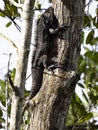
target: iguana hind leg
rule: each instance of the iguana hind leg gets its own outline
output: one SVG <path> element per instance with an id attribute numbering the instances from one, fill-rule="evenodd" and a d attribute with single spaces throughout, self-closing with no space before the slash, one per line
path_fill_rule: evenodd
<path id="1" fill-rule="evenodd" d="M 39 67 L 43 67 L 43 68 L 47 69 L 49 65 L 49 60 L 47 55 L 43 55 L 39 58 L 38 65 Z"/>

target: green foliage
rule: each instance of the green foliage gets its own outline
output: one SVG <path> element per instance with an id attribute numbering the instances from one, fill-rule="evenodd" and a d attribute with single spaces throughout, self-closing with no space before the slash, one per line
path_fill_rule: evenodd
<path id="1" fill-rule="evenodd" d="M 4 12 L 8 17 L 13 19 L 20 16 L 18 12 L 18 8 L 8 1 L 5 1 L 4 4 Z"/>
<path id="2" fill-rule="evenodd" d="M 84 23 L 83 24 L 84 28 L 89 27 L 91 27 L 91 15 L 87 14 L 84 14 Z"/>
<path id="3" fill-rule="evenodd" d="M 70 126 L 71 125 L 75 125 L 84 124 L 85 123 L 93 117 L 93 115 L 90 111 L 89 113 L 87 109 L 79 97 L 75 94 L 74 95 L 71 102 L 70 109 L 67 119 L 67 124 L 66 125 Z"/>
<path id="4" fill-rule="evenodd" d="M 6 26 L 7 27 L 8 27 L 13 23 L 11 21 L 7 23 Z"/>
<path id="5" fill-rule="evenodd" d="M 41 9 L 41 5 L 39 1 L 40 0 L 36 0 L 35 3 L 35 9 L 39 9 L 40 10 Z"/>
<path id="6" fill-rule="evenodd" d="M 0 99 L 1 103 L 5 106 L 6 102 L 5 104 L 6 96 L 5 97 L 6 90 L 6 82 L 0 79 Z"/>
<path id="7" fill-rule="evenodd" d="M 13 22 L 16 26 L 15 19 L 18 17 L 20 17 L 20 15 L 18 11 L 18 8 L 15 6 L 9 1 L 4 0 L 3 3 L 4 1 L 4 8 L 2 11 L 0 8 L 0 16 L 4 18 L 5 17 L 9 18 L 10 20 L 11 21 L 7 23 L 6 26 L 7 27 L 9 27 L 12 23 Z M 16 0 L 15 0 L 16 2 L 18 1 Z"/>
<path id="8" fill-rule="evenodd" d="M 3 113 L 1 109 L 0 110 L 0 117 L 4 116 L 3 115 Z"/>
<path id="9" fill-rule="evenodd" d="M 5 14 L 1 11 L 0 10 L 0 15 L 1 17 L 5 17 Z"/>
<path id="10" fill-rule="evenodd" d="M 85 35 L 84 31 L 82 31 L 81 38 L 81 43 L 85 42 L 84 41 Z"/>
<path id="11" fill-rule="evenodd" d="M 6 82 L 0 79 L 0 101 L 3 107 L 5 107 L 6 103 L 6 94 L 5 96 L 6 90 Z M 3 111 L 2 107 L 0 107 L 0 108 L 0 119 L 1 129 L 3 127 L 2 124 L 3 122 L 4 124 Z M 0 104 L 0 106 L 1 106 L 1 105 Z"/>
<path id="12" fill-rule="evenodd" d="M 86 62 L 85 58 L 81 55 L 78 62 L 78 67 L 79 65 L 78 70 L 80 74 L 85 71 L 86 67 Z"/>
<path id="13" fill-rule="evenodd" d="M 97 15 L 93 17 L 90 13 L 87 12 L 86 14 L 85 12 L 83 26 L 84 28 L 82 34 L 82 38 L 81 45 L 84 49 L 84 53 L 80 56 L 78 63 L 78 71 L 82 76 L 81 78 L 82 82 L 78 82 L 78 88 L 79 86 L 82 90 L 82 101 L 80 98 L 77 94 L 74 94 L 70 107 L 68 116 L 67 121 L 67 125 L 74 125 L 72 126 L 79 124 L 84 124 L 88 122 L 92 125 L 92 124 L 95 125 L 96 121 L 93 117 L 98 117 L 98 113 L 94 114 L 94 113 L 92 110 L 98 106 L 98 33 L 95 32 L 98 32 L 98 13 L 95 14 Z M 93 118 L 93 120 L 91 121 L 89 120 Z M 96 8 L 95 9 L 96 11 Z M 89 128 L 90 130 L 90 127 Z"/>
<path id="14" fill-rule="evenodd" d="M 11 78 L 13 82 L 14 82 L 16 71 L 15 67 L 11 72 Z"/>
<path id="15" fill-rule="evenodd" d="M 8 91 L 8 97 L 7 98 L 9 102 L 7 112 L 8 110 L 8 117 L 10 117 L 11 105 L 11 100 L 12 90 L 10 86 L 10 84 L 8 84 L 8 90 L 6 90 L 6 86 L 7 80 L 5 79 L 6 80 L 1 80 L 0 78 L 0 104 L 1 102 L 0 109 L 1 107 L 0 112 L 0 122 L 1 126 L 0 124 L 1 128 L 3 128 L 2 123 L 4 124 L 5 122 L 5 116 L 3 115 L 6 111 L 5 112 L 6 108 L 6 91 Z M 16 69 L 13 69 L 13 71 L 11 71 L 11 78 L 14 83 L 14 81 L 16 71 Z"/>
<path id="16" fill-rule="evenodd" d="M 29 111 L 30 110 L 26 110 L 23 116 L 23 121 L 22 119 L 23 124 L 29 124 L 31 115 Z"/>
<path id="17" fill-rule="evenodd" d="M 86 39 L 86 44 L 90 44 L 93 45 L 94 43 L 94 39 L 93 41 L 94 35 L 94 30 L 91 30 L 88 35 Z"/>
<path id="18" fill-rule="evenodd" d="M 84 18 L 84 32 L 85 34 L 88 29 L 89 29 L 89 32 L 85 38 L 83 38 L 82 43 L 84 43 L 84 47 L 85 52 L 84 54 L 80 56 L 78 64 L 78 69 L 79 73 L 84 75 L 83 78 L 83 84 L 84 84 L 83 86 L 80 82 L 80 84 L 78 84 L 81 88 L 85 88 L 86 90 L 90 101 L 93 106 L 94 107 L 98 105 L 98 95 L 97 91 L 98 83 L 98 49 L 97 51 L 98 43 L 97 45 L 98 41 L 98 38 L 96 34 L 96 31 L 98 27 L 98 21 L 96 20 L 97 16 L 92 17 L 89 13 L 85 13 Z M 86 46 L 86 44 L 88 45 L 90 46 Z M 85 35 L 81 36 L 84 37 L 84 36 Z M 96 11 L 96 8 L 95 9 Z M 84 39 L 84 42 L 83 41 Z"/>

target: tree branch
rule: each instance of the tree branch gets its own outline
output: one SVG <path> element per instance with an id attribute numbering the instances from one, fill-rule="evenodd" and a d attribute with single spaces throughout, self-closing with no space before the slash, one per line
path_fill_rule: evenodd
<path id="1" fill-rule="evenodd" d="M 8 74 L 9 81 L 13 91 L 14 91 L 17 96 L 19 93 L 18 89 L 14 84 L 9 73 Z"/>
<path id="2" fill-rule="evenodd" d="M 1 33 L 0 32 L 0 36 L 6 40 L 10 43 L 11 43 L 11 44 L 14 48 L 14 50 L 15 48 L 17 53 L 18 49 L 14 42 L 8 38 L 8 37 Z"/>
<path id="3" fill-rule="evenodd" d="M 7 130 L 8 128 L 8 77 L 7 75 L 6 82 L 6 124 L 5 129 Z M 11 58 L 11 54 L 10 52 L 9 56 L 7 68 L 7 73 L 9 73 L 10 62 Z"/>
<path id="4" fill-rule="evenodd" d="M 89 4 L 93 1 L 91 0 L 85 5 L 85 7 L 91 5 Z"/>

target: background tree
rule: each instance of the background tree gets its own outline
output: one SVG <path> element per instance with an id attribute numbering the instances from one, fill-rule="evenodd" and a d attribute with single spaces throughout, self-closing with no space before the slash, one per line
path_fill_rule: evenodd
<path id="1" fill-rule="evenodd" d="M 20 46 L 18 48 L 18 59 L 17 61 L 16 72 L 14 84 L 12 81 L 10 82 L 13 90 L 12 101 L 11 111 L 10 126 L 10 130 L 15 130 L 15 129 L 19 130 L 21 125 L 21 120 L 23 101 L 25 86 L 26 72 L 27 70 L 28 56 L 30 48 L 31 39 L 32 29 L 32 16 L 33 12 L 34 2 L 33 0 L 25 0 L 24 4 L 22 6 L 21 3 L 16 3 L 16 2 L 12 0 L 10 1 L 4 1 L 5 3 L 5 12 L 8 11 L 8 16 L 14 23 L 14 19 L 13 15 L 14 11 L 13 12 L 14 7 L 10 6 L 12 3 L 15 6 L 18 6 L 23 9 L 22 12 L 21 17 L 22 15 L 22 30 L 21 37 L 22 37 Z M 15 9 L 15 12 L 17 15 L 16 11 Z M 12 15 L 11 12 L 12 11 Z M 16 9 L 16 7 L 15 8 Z"/>

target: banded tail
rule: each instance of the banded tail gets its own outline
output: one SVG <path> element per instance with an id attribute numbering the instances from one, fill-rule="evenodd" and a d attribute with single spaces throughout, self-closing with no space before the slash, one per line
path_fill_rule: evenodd
<path id="1" fill-rule="evenodd" d="M 32 68 L 32 86 L 30 94 L 28 98 L 30 100 L 38 93 L 41 87 L 42 82 L 43 78 L 43 69 L 37 68 Z"/>

